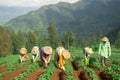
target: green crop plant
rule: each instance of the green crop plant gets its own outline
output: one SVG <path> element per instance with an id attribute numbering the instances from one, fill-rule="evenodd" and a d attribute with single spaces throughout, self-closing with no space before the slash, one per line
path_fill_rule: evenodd
<path id="1" fill-rule="evenodd" d="M 113 79 L 114 80 L 120 80 L 120 74 L 119 74 L 114 71 L 119 69 L 119 65 L 114 65 L 114 64 L 110 66 L 107 66 L 105 69 L 106 72 L 107 70 L 107 73 L 111 75 Z"/>
<path id="2" fill-rule="evenodd" d="M 87 69 L 85 69 L 90 76 L 90 80 L 98 80 L 98 79 L 94 71 L 92 71 L 94 70 L 88 67 L 85 68 Z"/>
<path id="3" fill-rule="evenodd" d="M 66 80 L 75 80 L 74 77 L 75 76 L 68 76 Z"/>
<path id="4" fill-rule="evenodd" d="M 66 80 L 74 80 L 73 72 L 72 65 L 71 67 L 68 61 L 66 61 L 65 65 L 66 71 L 65 69 L 65 73 L 67 76 Z"/>
<path id="5" fill-rule="evenodd" d="M 92 71 L 94 70 L 90 68 L 85 65 L 85 60 L 84 59 L 80 59 L 79 61 L 78 59 L 78 63 L 80 67 L 82 67 L 86 72 L 87 70 L 88 75 L 89 73 L 90 79 L 91 80 L 98 80 L 98 79 L 94 71 Z"/>
<path id="6" fill-rule="evenodd" d="M 0 79 L 4 77 L 6 75 L 10 73 L 11 71 L 16 70 L 21 67 L 27 64 L 28 63 L 22 62 L 24 63 L 18 64 L 16 66 L 12 64 L 8 65 L 7 67 L 7 71 L 4 72 L 0 74 Z"/>
<path id="7" fill-rule="evenodd" d="M 115 64 L 113 64 L 110 66 L 113 70 L 117 71 L 115 70 L 120 70 L 120 66 Z"/>
<path id="8" fill-rule="evenodd" d="M 93 62 L 92 65 L 93 63 L 94 67 L 100 70 L 104 70 L 103 69 L 102 65 L 98 62 Z"/>
<path id="9" fill-rule="evenodd" d="M 65 71 L 66 75 L 73 75 L 73 71 L 72 68 L 66 60 L 65 66 L 66 70 Z"/>
<path id="10" fill-rule="evenodd" d="M 10 71 L 15 70 L 15 66 L 12 64 L 8 64 L 7 69 L 7 71 Z"/>
<path id="11" fill-rule="evenodd" d="M 33 71 L 40 66 L 39 65 L 38 63 L 34 63 L 30 65 L 29 65 L 22 74 L 20 74 L 11 80 L 24 80 L 25 78 L 28 74 L 28 73 Z"/>
<path id="12" fill-rule="evenodd" d="M 54 63 L 55 62 L 51 61 L 48 66 L 50 67 L 47 67 L 42 75 L 40 75 L 38 80 L 50 80 L 50 76 L 54 73 L 55 65 L 54 67 Z"/>

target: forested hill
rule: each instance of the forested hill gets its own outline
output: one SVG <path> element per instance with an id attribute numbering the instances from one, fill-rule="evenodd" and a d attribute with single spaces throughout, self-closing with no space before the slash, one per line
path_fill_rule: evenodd
<path id="1" fill-rule="evenodd" d="M 99 31 L 102 31 L 103 34 L 109 33 L 111 31 L 118 28 L 120 25 L 120 0 L 81 0 L 83 1 L 79 1 L 73 4 L 66 3 L 62 2 L 55 5 L 50 5 L 44 6 L 39 9 L 35 11 L 29 12 L 28 14 L 17 17 L 11 20 L 4 25 L 3 26 L 11 30 L 15 30 L 16 31 L 21 30 L 25 32 L 32 31 L 30 30 L 36 29 L 40 31 L 41 33 L 45 31 L 48 26 L 50 22 L 54 22 L 56 25 L 58 33 L 59 32 L 67 30 L 72 30 L 75 34 L 80 35 L 90 36 L 94 34 Z"/>

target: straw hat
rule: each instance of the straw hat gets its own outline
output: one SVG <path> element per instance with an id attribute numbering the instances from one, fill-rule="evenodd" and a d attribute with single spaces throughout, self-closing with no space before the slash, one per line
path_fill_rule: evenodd
<path id="1" fill-rule="evenodd" d="M 27 49 L 25 48 L 21 48 L 20 51 L 21 54 L 26 54 L 27 53 Z"/>
<path id="2" fill-rule="evenodd" d="M 52 48 L 49 46 L 45 46 L 44 48 L 43 46 L 44 53 L 47 54 L 52 54 Z"/>
<path id="3" fill-rule="evenodd" d="M 39 53 L 39 49 L 38 46 L 35 46 L 33 47 L 31 52 L 33 53 L 31 54 L 35 54 Z"/>
<path id="4" fill-rule="evenodd" d="M 86 50 L 87 53 L 89 54 L 93 54 L 94 53 L 92 49 L 92 48 L 87 47 Z"/>
<path id="5" fill-rule="evenodd" d="M 69 59 L 71 57 L 69 52 L 67 51 L 69 50 L 63 50 L 62 54 L 63 52 L 63 57 L 67 59 Z"/>
<path id="6" fill-rule="evenodd" d="M 56 54 L 57 52 L 60 56 L 61 55 L 63 50 L 65 50 L 64 47 L 58 47 L 56 50 Z"/>
<path id="7" fill-rule="evenodd" d="M 102 40 L 101 41 L 109 42 L 108 41 L 110 40 L 106 37 L 104 37 L 100 39 Z"/>

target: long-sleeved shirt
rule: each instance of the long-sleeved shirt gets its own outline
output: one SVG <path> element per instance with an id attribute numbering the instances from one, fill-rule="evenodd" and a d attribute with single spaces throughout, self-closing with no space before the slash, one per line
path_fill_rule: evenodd
<path id="1" fill-rule="evenodd" d="M 108 55 L 111 55 L 111 51 L 110 42 L 100 42 L 99 49 L 99 53 L 100 55 L 106 57 L 104 58 L 108 58 Z"/>
<path id="2" fill-rule="evenodd" d="M 40 53 L 41 58 L 43 61 L 47 60 L 48 61 L 51 57 L 52 54 L 45 54 L 43 48 L 41 48 Z"/>
<path id="3" fill-rule="evenodd" d="M 54 60 L 57 60 L 57 64 L 61 66 L 60 67 L 61 69 L 64 65 L 63 64 L 64 58 L 62 54 L 62 50 L 65 50 L 61 48 L 62 49 L 58 49 L 56 52 L 55 57 L 56 59 Z"/>
<path id="4" fill-rule="evenodd" d="M 64 55 L 60 55 L 59 58 L 58 63 L 60 66 L 61 67 L 65 66 L 63 64 L 64 57 L 62 56 Z"/>

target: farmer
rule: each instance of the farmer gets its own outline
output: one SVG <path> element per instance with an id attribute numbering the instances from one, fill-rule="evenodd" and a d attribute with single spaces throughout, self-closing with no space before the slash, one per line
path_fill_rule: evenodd
<path id="1" fill-rule="evenodd" d="M 52 54 L 52 48 L 49 46 L 45 46 L 41 48 L 40 53 L 40 58 L 42 62 L 44 67 L 48 67 L 47 66 L 50 61 Z"/>
<path id="2" fill-rule="evenodd" d="M 26 60 L 27 57 L 28 59 L 27 50 L 26 48 L 21 48 L 20 51 L 20 63 L 21 63 Z"/>
<path id="3" fill-rule="evenodd" d="M 65 71 L 65 67 L 64 66 L 65 62 L 64 59 L 69 59 L 70 57 L 70 52 L 69 54 L 68 50 L 66 50 L 62 47 L 59 47 L 56 49 L 55 58 L 54 58 L 56 66 Z"/>
<path id="4" fill-rule="evenodd" d="M 93 51 L 92 48 L 87 47 L 86 46 L 83 50 L 85 60 L 85 64 L 88 65 L 89 65 L 89 59 L 91 58 L 89 58 L 92 53 L 93 55 Z"/>
<path id="5" fill-rule="evenodd" d="M 100 55 L 100 58 L 103 66 L 105 66 L 105 62 L 108 57 L 111 56 L 111 50 L 110 43 L 108 38 L 104 36 L 104 37 L 101 38 L 101 41 L 99 45 L 99 50 L 98 54 Z"/>
<path id="6" fill-rule="evenodd" d="M 38 59 L 39 53 L 39 47 L 38 46 L 34 46 L 31 51 L 32 55 L 32 58 L 33 62 L 36 62 L 37 57 Z"/>

